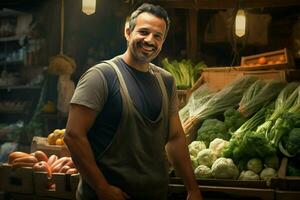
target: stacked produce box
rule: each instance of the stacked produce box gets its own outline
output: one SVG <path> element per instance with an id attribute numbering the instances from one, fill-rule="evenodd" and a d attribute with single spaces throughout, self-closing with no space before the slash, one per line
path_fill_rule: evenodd
<path id="1" fill-rule="evenodd" d="M 48 138 L 36 137 L 33 140 L 30 153 L 15 151 L 9 154 L 7 163 L 1 164 L 0 167 L 0 190 L 5 191 L 6 193 L 6 199 L 42 199 L 43 197 L 51 199 L 75 199 L 76 190 L 79 180 L 79 174 L 75 166 L 63 141 L 64 134 L 64 130 L 57 129 L 49 134 Z"/>

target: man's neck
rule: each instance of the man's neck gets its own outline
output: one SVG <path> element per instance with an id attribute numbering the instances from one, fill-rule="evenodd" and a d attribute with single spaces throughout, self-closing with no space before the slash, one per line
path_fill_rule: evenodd
<path id="1" fill-rule="evenodd" d="M 138 61 L 132 58 L 133 57 L 129 55 L 128 52 L 126 52 L 121 56 L 125 63 L 129 66 L 136 69 L 136 70 L 140 71 L 145 72 L 149 71 L 149 63 L 141 62 Z"/>

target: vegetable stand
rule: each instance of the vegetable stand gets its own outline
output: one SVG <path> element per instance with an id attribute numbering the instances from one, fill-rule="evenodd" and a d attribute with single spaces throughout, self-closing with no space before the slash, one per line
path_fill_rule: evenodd
<path id="1" fill-rule="evenodd" d="M 287 61 L 280 64 L 268 64 L 257 66 L 220 67 L 212 68 L 203 68 L 201 74 L 201 83 L 191 89 L 185 105 L 179 112 L 181 121 L 189 144 L 189 150 L 193 168 L 198 181 L 199 187 L 202 191 L 205 198 L 220 199 L 294 199 L 299 198 L 299 177 L 282 176 L 282 166 L 279 170 L 279 160 L 285 161 L 282 157 L 299 155 L 297 145 L 294 141 L 299 141 L 295 137 L 299 131 L 300 86 L 299 84 L 300 70 L 291 67 Z M 184 199 L 185 193 L 182 181 L 175 175 L 170 178 L 170 191 L 173 199 Z M 282 54 L 287 55 L 285 50 L 262 54 L 274 59 Z M 244 59 L 244 62 L 253 62 L 258 59 L 260 55 Z M 238 168 L 239 173 L 238 178 L 233 168 Z M 232 176 L 221 178 L 225 175 L 232 174 Z M 216 158 L 216 152 L 221 151 Z M 224 157 L 231 160 L 226 161 Z M 231 165 L 232 160 L 235 166 Z M 216 142 L 217 138 L 221 141 Z"/>

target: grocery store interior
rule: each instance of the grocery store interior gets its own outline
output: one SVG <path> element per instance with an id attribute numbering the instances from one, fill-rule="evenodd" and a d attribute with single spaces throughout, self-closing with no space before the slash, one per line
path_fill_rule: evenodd
<path id="1" fill-rule="evenodd" d="M 159 5 L 167 11 L 171 22 L 169 30 L 161 51 L 152 62 L 172 74 L 176 83 L 179 117 L 185 135 L 192 167 L 199 188 L 204 200 L 229 200 L 233 199 L 262 200 L 299 200 L 300 194 L 300 0 L 225 0 L 221 1 L 205 0 L 120 0 L 116 1 L 94 0 L 0 0 L 0 200 L 56 200 L 75 199 L 80 174 L 76 168 L 64 139 L 70 100 L 81 77 L 89 69 L 104 60 L 108 60 L 125 52 L 127 48 L 127 42 L 125 36 L 126 21 L 134 10 L 144 3 Z M 69 159 L 64 161 L 70 166 L 52 171 L 35 171 L 32 162 L 23 165 L 10 160 L 31 155 L 38 160 Z M 185 200 L 187 194 L 184 181 L 175 169 L 169 165 L 168 200 Z"/>

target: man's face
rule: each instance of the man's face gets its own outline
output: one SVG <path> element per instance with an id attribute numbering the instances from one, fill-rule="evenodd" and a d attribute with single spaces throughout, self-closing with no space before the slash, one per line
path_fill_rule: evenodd
<path id="1" fill-rule="evenodd" d="M 166 24 L 164 20 L 153 15 L 149 13 L 141 13 L 136 20 L 136 25 L 132 33 L 129 28 L 126 31 L 126 38 L 128 43 L 128 47 L 131 54 L 135 60 L 143 62 L 150 62 L 158 55 L 161 50 L 165 38 L 166 30 Z"/>

